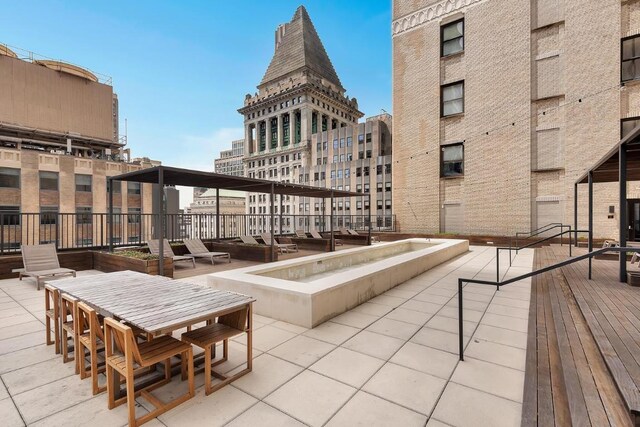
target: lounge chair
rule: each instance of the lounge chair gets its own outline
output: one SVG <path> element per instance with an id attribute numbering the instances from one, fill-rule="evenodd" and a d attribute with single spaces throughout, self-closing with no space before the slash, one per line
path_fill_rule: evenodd
<path id="1" fill-rule="evenodd" d="M 277 242 L 278 241 L 274 239 L 274 246 L 276 246 L 281 253 L 283 252 L 287 253 L 291 250 L 297 252 L 298 248 L 296 244 L 291 243 L 285 244 L 281 244 Z M 268 233 L 262 233 L 261 236 L 266 245 L 271 245 L 271 235 Z"/>
<path id="2" fill-rule="evenodd" d="M 295 230 L 296 237 L 301 238 L 307 238 L 307 236 L 304 230 Z"/>
<path id="3" fill-rule="evenodd" d="M 185 246 L 186 246 L 192 256 L 196 258 L 205 258 L 210 259 L 212 264 L 214 264 L 214 258 L 226 258 L 230 264 L 231 261 L 229 252 L 210 252 L 206 247 L 203 242 L 199 239 L 184 239 Z"/>
<path id="4" fill-rule="evenodd" d="M 356 236 L 363 236 L 356 231 L 352 229 L 348 229 L 346 230 L 348 234 Z M 377 236 L 371 236 L 371 242 L 374 243 L 379 243 L 379 240 Z"/>
<path id="5" fill-rule="evenodd" d="M 318 239 L 324 239 L 317 230 L 310 230 L 310 233 L 313 238 Z M 343 245 L 343 243 L 341 239 L 334 238 L 334 241 L 335 245 Z"/>
<path id="6" fill-rule="evenodd" d="M 245 244 L 247 244 L 260 245 L 260 244 L 253 236 L 249 235 L 244 235 L 246 236 L 240 236 L 241 241 Z"/>
<path id="7" fill-rule="evenodd" d="M 167 239 L 163 239 L 163 253 L 164 257 L 172 258 L 173 262 L 187 261 L 191 262 L 194 268 L 196 267 L 195 263 L 195 259 L 193 255 L 180 256 L 176 256 L 173 251 Z M 159 256 L 159 239 L 151 239 L 147 242 L 150 252 L 154 255 Z"/>
<path id="8" fill-rule="evenodd" d="M 50 244 L 34 245 L 22 245 L 21 249 L 24 267 L 24 271 L 19 273 L 19 278 L 21 281 L 23 277 L 32 277 L 36 279 L 37 289 L 40 290 L 43 278 L 65 275 L 71 275 L 76 278 L 76 271 L 68 268 L 61 268 L 54 243 Z"/>

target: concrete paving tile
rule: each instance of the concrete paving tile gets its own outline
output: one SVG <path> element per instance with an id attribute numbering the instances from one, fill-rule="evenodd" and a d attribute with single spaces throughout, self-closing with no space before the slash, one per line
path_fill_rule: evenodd
<path id="1" fill-rule="evenodd" d="M 390 360 L 390 362 L 439 377 L 448 380 L 456 366 L 458 362 L 458 356 L 448 352 L 410 342 L 407 342 Z"/>
<path id="2" fill-rule="evenodd" d="M 465 351 L 466 356 L 523 371 L 525 370 L 526 350 L 500 344 L 475 338 L 473 338 Z"/>
<path id="3" fill-rule="evenodd" d="M 522 319 L 528 319 L 529 314 L 529 310 L 515 307 L 509 307 L 502 305 L 492 304 L 488 307 L 487 312 L 490 313 L 497 314 L 505 316 L 509 316 Z"/>
<path id="4" fill-rule="evenodd" d="M 424 293 L 429 294 L 444 296 L 449 298 L 454 296 L 456 292 L 452 290 L 448 289 L 444 289 L 432 286 L 425 289 Z"/>
<path id="5" fill-rule="evenodd" d="M 463 319 L 466 321 L 479 322 L 484 314 L 475 310 L 469 310 L 465 308 L 463 303 Z M 444 306 L 437 314 L 441 316 L 457 319 L 459 314 L 459 311 L 457 307 L 450 307 Z"/>
<path id="6" fill-rule="evenodd" d="M 426 425 L 426 427 L 452 427 L 449 425 L 437 420 L 434 418 L 430 418 Z"/>
<path id="7" fill-rule="evenodd" d="M 396 287 L 385 292 L 383 295 L 401 298 L 404 299 L 409 299 L 415 296 L 418 292 L 415 291 L 398 289 Z"/>
<path id="8" fill-rule="evenodd" d="M 70 376 L 75 375 L 75 366 L 73 362 L 66 363 L 62 363 L 62 358 L 51 359 L 3 374 L 2 379 L 11 394 L 16 395 L 54 381 Z"/>
<path id="9" fill-rule="evenodd" d="M 259 402 L 226 425 L 229 427 L 248 427 L 252 426 L 271 427 L 304 427 L 304 424 L 276 409 L 262 402 Z"/>
<path id="10" fill-rule="evenodd" d="M 0 418 L 4 427 L 20 427 L 25 425 L 16 407 L 11 399 L 0 400 Z"/>
<path id="11" fill-rule="evenodd" d="M 8 316 L 0 319 L 0 324 L 4 327 L 14 326 L 18 326 L 22 324 L 36 320 L 33 315 L 24 309 L 20 308 L 21 313 L 19 314 Z"/>
<path id="12" fill-rule="evenodd" d="M 5 386 L 1 380 L 0 383 L 0 400 L 2 400 L 9 397 L 9 394 Z"/>
<path id="13" fill-rule="evenodd" d="M 332 322 L 354 327 L 362 329 L 368 326 L 379 318 L 379 316 L 374 316 L 367 314 L 362 313 L 351 310 L 344 313 L 331 319 Z"/>
<path id="14" fill-rule="evenodd" d="M 415 336 L 411 338 L 410 342 L 412 342 L 434 348 L 449 352 L 457 355 L 459 351 L 459 345 L 458 336 L 459 335 L 443 331 L 425 327 L 418 331 Z M 469 337 L 465 337 L 465 340 L 469 340 Z"/>
<path id="15" fill-rule="evenodd" d="M 42 344 L 2 355 L 0 355 L 0 374 L 2 374 L 50 359 L 59 358 L 60 356 L 55 354 L 54 347 L 53 345 L 49 346 Z M 0 347 L 2 345 L 0 341 Z"/>
<path id="16" fill-rule="evenodd" d="M 428 302 L 420 301 L 413 299 L 408 301 L 399 307 L 400 308 L 408 309 L 418 311 L 425 313 L 435 314 L 437 312 L 442 308 L 442 304 L 436 304 Z"/>
<path id="17" fill-rule="evenodd" d="M 464 309 L 477 311 L 484 312 L 487 308 L 489 304 L 488 302 L 483 302 L 471 300 L 467 300 L 466 295 L 463 301 L 463 305 Z M 458 308 L 458 301 L 457 297 L 449 302 L 445 307 L 449 307 Z"/>
<path id="18" fill-rule="evenodd" d="M 30 390 L 12 397 L 14 401 L 27 424 L 30 424 L 56 412 L 66 409 L 92 398 L 91 381 L 81 381 L 79 377 L 74 375 L 66 377 Z"/>
<path id="19" fill-rule="evenodd" d="M 340 408 L 352 397 L 356 389 L 316 373 L 307 370 L 300 374 L 270 395 L 265 399 L 266 403 L 294 417 L 311 426 L 320 426 L 330 419 L 335 412 Z"/>
<path id="20" fill-rule="evenodd" d="M 522 408 L 518 403 L 450 382 L 447 386 L 433 413 L 434 418 L 451 425 L 465 427 L 487 426 L 498 427 L 511 427 L 520 425 Z"/>
<path id="21" fill-rule="evenodd" d="M 403 344 L 406 341 L 399 339 L 368 331 L 362 331 L 342 345 L 342 347 L 385 360 L 389 359 Z"/>
<path id="22" fill-rule="evenodd" d="M 443 305 L 450 301 L 452 297 L 439 295 L 435 295 L 431 293 L 426 293 L 423 291 L 412 298 L 419 301 L 431 302 L 431 303 Z"/>
<path id="23" fill-rule="evenodd" d="M 416 325 L 421 326 L 425 324 L 427 320 L 434 316 L 434 313 L 426 313 L 419 311 L 398 307 L 390 312 L 383 317 L 386 318 L 402 321 Z"/>
<path id="24" fill-rule="evenodd" d="M 32 318 L 34 320 L 29 322 L 18 325 L 3 327 L 0 328 L 0 341 L 6 339 L 11 338 L 28 333 L 39 331 L 41 331 L 43 338 L 44 336 L 45 326 L 39 321 Z M 1 320 L 0 324 L 2 324 Z"/>
<path id="25" fill-rule="evenodd" d="M 329 321 L 322 324 L 310 330 L 306 331 L 303 335 L 307 336 L 337 345 L 341 344 L 359 332 L 361 329 Z"/>
<path id="26" fill-rule="evenodd" d="M 510 316 L 506 316 L 490 313 L 485 313 L 480 323 L 488 325 L 521 332 L 527 333 L 528 329 L 528 319 L 524 319 L 516 318 Z"/>
<path id="27" fill-rule="evenodd" d="M 526 333 L 519 332 L 506 329 L 480 324 L 477 329 L 474 338 L 477 338 L 523 349 L 526 349 L 527 335 Z"/>
<path id="28" fill-rule="evenodd" d="M 304 368 L 265 353 L 254 359 L 252 372 L 245 375 L 233 382 L 233 386 L 259 399 L 262 399 L 279 387 L 301 372 Z M 240 367 L 239 369 L 244 369 L 244 367 Z"/>
<path id="29" fill-rule="evenodd" d="M 356 306 L 352 310 L 354 311 L 379 317 L 384 315 L 393 310 L 393 307 L 387 305 L 379 304 L 368 302 Z"/>
<path id="30" fill-rule="evenodd" d="M 469 358 L 458 364 L 451 378 L 453 382 L 490 393 L 517 402 L 522 403 L 524 384 L 524 371 L 517 370 L 472 358 Z"/>
<path id="31" fill-rule="evenodd" d="M 27 348 L 31 347 L 36 346 L 45 342 L 45 335 L 41 332 L 33 332 L 22 335 L 6 339 L 0 341 L 0 355 L 6 354 Z"/>
<path id="32" fill-rule="evenodd" d="M 425 326 L 431 328 L 440 330 L 452 333 L 457 334 L 459 329 L 459 322 L 457 318 L 453 318 L 444 316 L 436 315 L 427 322 Z M 477 323 L 472 322 L 464 320 L 463 323 L 463 332 L 465 336 L 471 336 L 476 327 Z"/>
<path id="33" fill-rule="evenodd" d="M 408 298 L 401 298 L 393 296 L 389 296 L 385 294 L 383 294 L 369 300 L 369 302 L 377 304 L 386 305 L 390 307 L 397 307 L 405 302 Z"/>
<path id="34" fill-rule="evenodd" d="M 387 363 L 363 386 L 362 390 L 408 408 L 425 415 L 430 414 L 447 382 L 440 378 L 391 363 Z"/>
<path id="35" fill-rule="evenodd" d="M 303 327 L 286 322 L 281 321 L 277 321 L 273 323 L 271 323 L 272 326 L 289 331 L 298 334 L 300 334 L 305 332 L 309 329 Z"/>
<path id="36" fill-rule="evenodd" d="M 382 318 L 375 322 L 367 328 L 365 330 L 378 333 L 396 338 L 399 338 L 405 340 L 409 339 L 419 328 L 420 326 L 409 323 L 387 318 Z"/>
<path id="37" fill-rule="evenodd" d="M 492 301 L 492 304 L 495 304 L 510 307 L 514 307 L 529 310 L 529 301 L 525 301 L 511 298 L 507 298 L 499 296 L 495 296 Z"/>
<path id="38" fill-rule="evenodd" d="M 277 328 L 269 324 L 258 329 L 253 332 L 253 347 L 261 351 L 266 351 L 271 349 L 296 336 L 297 334 L 283 329 Z M 233 340 L 246 346 L 246 334 L 243 334 L 233 339 Z"/>
<path id="39" fill-rule="evenodd" d="M 202 390 L 196 391 L 196 396 L 164 414 L 160 415 L 158 418 L 162 423 L 169 427 L 180 426 L 191 427 L 195 425 L 201 425 L 205 419 L 207 426 L 221 426 L 227 423 L 242 413 L 256 403 L 256 399 L 249 395 L 232 386 L 227 386 L 208 396 Z"/>
<path id="40" fill-rule="evenodd" d="M 426 420 L 425 416 L 360 390 L 326 425 L 329 427 L 350 427 L 356 425 L 372 427 L 383 427 L 395 425 L 398 426 L 411 426 L 420 427 L 424 426 Z"/>
<path id="41" fill-rule="evenodd" d="M 347 384 L 357 388 L 361 387 L 384 363 L 384 361 L 364 354 L 340 347 L 325 356 L 310 367 L 311 370 Z"/>
<path id="42" fill-rule="evenodd" d="M 307 367 L 314 363 L 335 348 L 335 345 L 306 336 L 300 335 L 270 350 L 269 353 L 276 356 L 301 366 Z"/>
<path id="43" fill-rule="evenodd" d="M 233 341 L 229 341 L 229 351 L 228 360 L 218 365 L 216 368 L 219 372 L 225 373 L 229 372 L 246 363 L 247 353 L 247 346 Z M 254 359 L 261 355 L 263 353 L 259 350 L 253 348 L 252 355 Z M 221 356 L 223 351 L 221 344 L 217 346 L 216 352 L 218 360 Z M 196 347 L 194 349 L 194 354 L 198 354 L 202 350 L 195 351 Z"/>

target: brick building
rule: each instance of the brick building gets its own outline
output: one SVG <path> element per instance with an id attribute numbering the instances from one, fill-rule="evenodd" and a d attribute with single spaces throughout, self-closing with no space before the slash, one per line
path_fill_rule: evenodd
<path id="1" fill-rule="evenodd" d="M 100 218 L 91 215 L 107 213 L 107 198 L 106 177 L 148 167 L 158 163 L 145 158 L 130 160 L 124 141 L 118 137 L 118 103 L 109 79 L 72 64 L 42 59 L 22 60 L 9 48 L 0 46 L 0 207 L 3 229 L 3 249 L 14 249 L 22 243 L 34 243 L 56 241 L 63 247 L 100 245 L 100 231 L 105 229 L 106 217 Z M 118 182 L 114 199 L 114 212 L 134 214 L 129 218 L 130 223 L 116 234 L 116 242 L 138 241 L 146 236 L 141 236 L 140 215 L 152 212 L 153 197 L 150 184 L 125 183 L 121 186 Z M 35 58 L 33 54 L 20 54 L 21 57 Z"/>
<path id="2" fill-rule="evenodd" d="M 640 75 L 635 46 L 640 46 L 640 1 L 603 0 L 586 2 L 575 0 L 429 0 L 421 2 L 394 0 L 392 28 L 393 47 L 394 211 L 401 231 L 508 235 L 553 222 L 573 223 L 573 193 L 575 180 L 618 142 L 622 135 L 640 121 L 640 87 L 636 83 Z M 617 236 L 617 184 L 599 184 L 595 186 L 594 232 L 596 237 Z M 640 184 L 629 183 L 629 207 L 632 230 L 640 223 Z M 587 223 L 586 186 L 579 187 L 579 226 L 585 228 Z"/>

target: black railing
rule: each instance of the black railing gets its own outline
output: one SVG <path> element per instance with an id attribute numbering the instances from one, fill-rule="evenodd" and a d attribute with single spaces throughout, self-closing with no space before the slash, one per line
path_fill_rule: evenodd
<path id="1" fill-rule="evenodd" d="M 589 233 L 589 230 L 572 230 L 571 225 L 560 225 L 549 228 L 551 229 L 559 227 L 562 231 L 558 233 L 530 243 L 520 247 L 513 247 L 510 243 L 510 247 L 496 247 L 496 280 L 500 281 L 500 251 L 505 250 L 509 250 L 509 265 L 512 266 L 512 251 L 518 252 L 523 249 L 537 246 L 547 241 L 553 240 L 560 237 L 560 243 L 562 246 L 564 234 L 568 234 L 569 236 L 568 252 L 570 257 L 572 256 L 572 236 L 577 239 L 577 233 Z M 563 230 L 564 228 L 568 228 L 568 230 Z"/>
<path id="2" fill-rule="evenodd" d="M 609 247 L 603 248 L 553 264 L 531 272 L 501 281 L 491 281 L 475 279 L 470 279 L 458 278 L 458 290 L 459 342 L 459 359 L 464 361 L 463 310 L 463 284 L 467 283 L 471 283 L 483 285 L 496 286 L 498 290 L 503 286 L 547 272 L 587 259 L 589 260 L 588 269 L 588 278 L 591 279 L 592 273 L 592 258 L 599 255 L 609 252 L 627 253 L 628 252 L 638 252 L 639 248 L 627 247 Z"/>
<path id="3" fill-rule="evenodd" d="M 85 248 L 108 248 L 111 241 L 113 247 L 140 246 L 159 235 L 160 216 L 156 214 L 126 213 L 116 213 L 110 218 L 108 213 L 61 213 L 53 212 L 31 213 L 22 213 L 10 211 L 0 211 L 0 255 L 18 252 L 22 244 L 55 243 L 57 250 Z M 177 241 L 187 238 L 199 238 L 203 240 L 231 239 L 250 234 L 255 235 L 270 231 L 270 215 L 262 214 L 182 214 L 167 214 L 164 218 L 164 236 L 170 241 Z M 325 232 L 330 230 L 331 215 L 302 215 L 274 214 L 274 232 L 278 235 L 293 235 L 297 230 Z M 337 230 L 343 227 L 365 232 L 369 225 L 369 215 L 333 215 L 333 229 Z M 376 232 L 395 231 L 395 216 L 391 215 L 371 216 L 371 229 Z"/>

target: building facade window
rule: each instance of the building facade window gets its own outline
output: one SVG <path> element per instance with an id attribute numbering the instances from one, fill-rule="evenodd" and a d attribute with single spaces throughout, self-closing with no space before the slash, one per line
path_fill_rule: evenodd
<path id="1" fill-rule="evenodd" d="M 621 53 L 622 57 L 621 68 L 621 81 L 627 81 L 640 79 L 640 35 L 622 39 Z"/>
<path id="2" fill-rule="evenodd" d="M 58 186 L 58 179 L 59 175 L 57 172 L 39 171 L 39 182 L 40 190 L 45 190 L 58 191 L 59 187 Z"/>
<path id="3" fill-rule="evenodd" d="M 454 144 L 441 147 L 441 177 L 447 177 L 464 176 L 464 147 L 462 143 Z"/>
<path id="4" fill-rule="evenodd" d="M 464 19 L 460 19 L 460 20 L 441 26 L 441 56 L 443 57 L 464 51 Z"/>
<path id="5" fill-rule="evenodd" d="M 20 217 L 20 210 L 19 206 L 0 206 L 0 225 L 9 226 L 16 226 L 21 224 Z"/>
<path id="6" fill-rule="evenodd" d="M 84 175 L 76 174 L 75 176 L 76 192 L 91 192 L 92 190 L 92 176 L 90 175 Z"/>
<path id="7" fill-rule="evenodd" d="M 141 193 L 141 185 L 139 182 L 135 182 L 129 181 L 127 184 L 127 190 L 128 194 L 135 194 L 140 195 Z"/>
<path id="8" fill-rule="evenodd" d="M 464 81 L 459 81 L 461 82 L 452 83 L 441 87 L 441 116 L 444 117 L 457 114 L 460 114 L 464 112 Z"/>
<path id="9" fill-rule="evenodd" d="M 640 125 L 640 117 L 635 117 L 633 118 L 625 119 L 621 120 L 621 138 L 623 138 L 631 132 L 636 126 Z"/>
<path id="10" fill-rule="evenodd" d="M 76 223 L 80 225 L 85 224 L 92 224 L 92 208 L 90 207 L 77 207 L 76 210 Z"/>
<path id="11" fill-rule="evenodd" d="M 20 169 L 12 168 L 6 168 L 2 167 L 4 168 L 0 168 L 0 188 L 15 188 L 20 189 Z"/>

